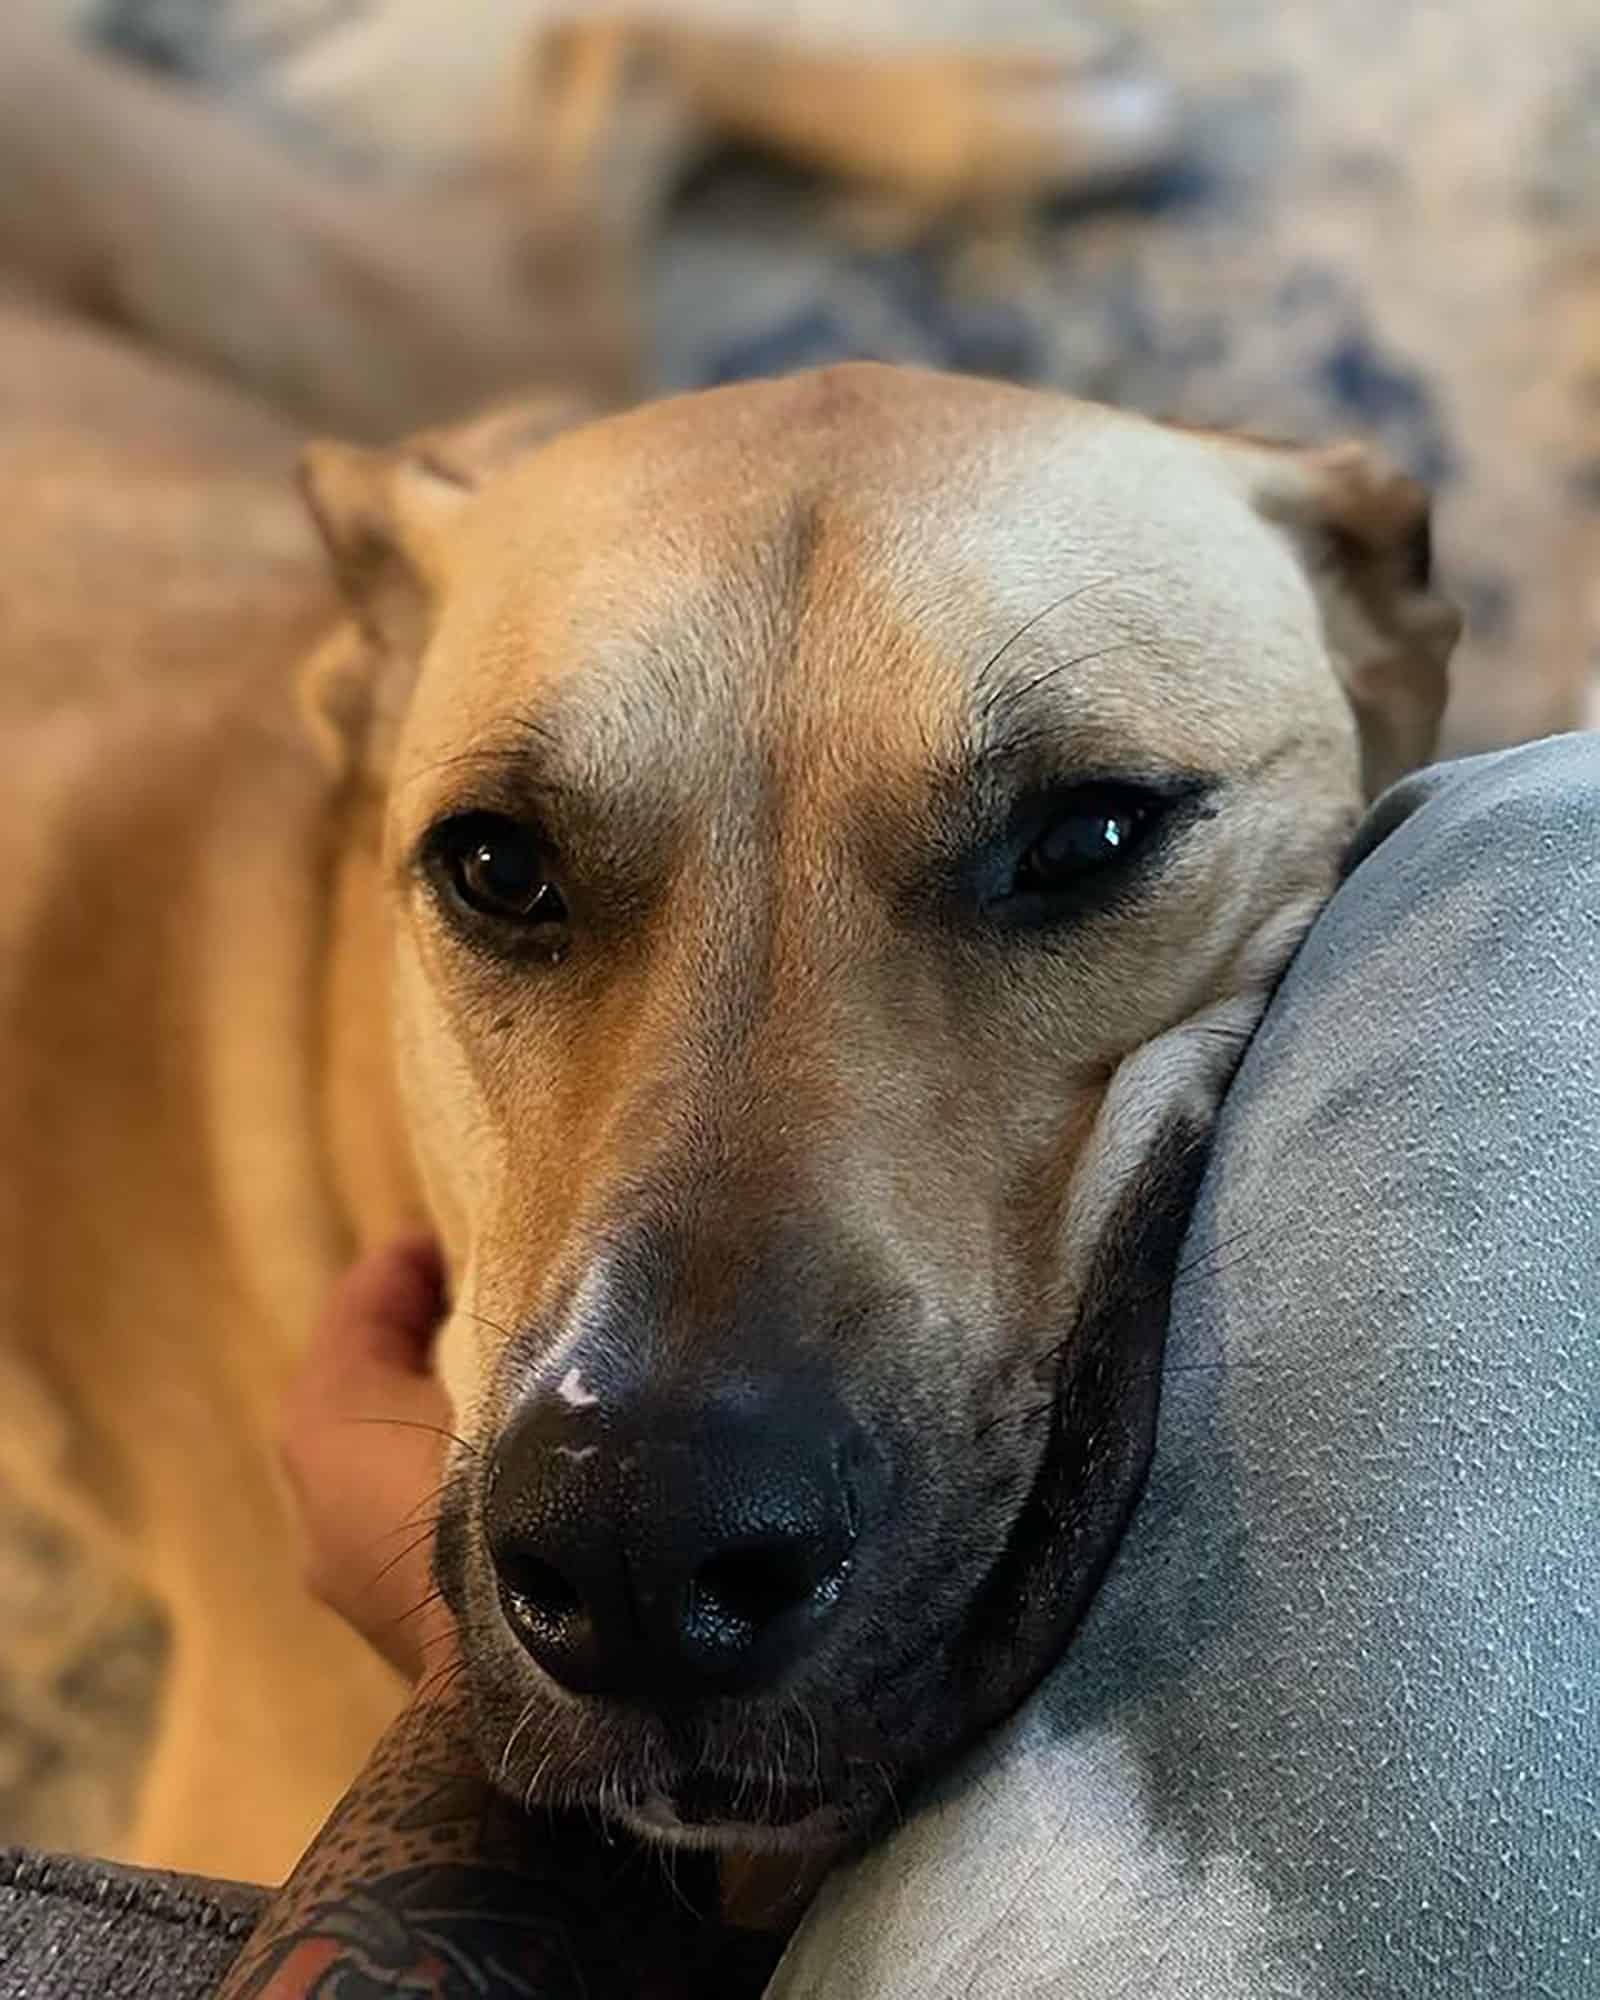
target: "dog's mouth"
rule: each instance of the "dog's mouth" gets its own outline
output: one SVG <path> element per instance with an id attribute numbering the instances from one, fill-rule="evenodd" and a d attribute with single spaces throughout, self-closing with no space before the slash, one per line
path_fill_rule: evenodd
<path id="1" fill-rule="evenodd" d="M 805 1849 L 832 1844 L 844 1834 L 847 1820 L 830 1793 L 815 1784 L 785 1781 L 757 1771 L 720 1773 L 700 1771 L 686 1774 L 644 1797 L 621 1815 L 635 1830 L 650 1839 L 702 1847 Z"/>
<path id="2" fill-rule="evenodd" d="M 775 1827 L 790 1827 L 827 1807 L 829 1797 L 817 1786 L 763 1783 L 756 1775 L 700 1773 L 680 1778 L 663 1797 L 677 1819 L 690 1827 L 705 1827 L 728 1823 L 746 1823 Z"/>

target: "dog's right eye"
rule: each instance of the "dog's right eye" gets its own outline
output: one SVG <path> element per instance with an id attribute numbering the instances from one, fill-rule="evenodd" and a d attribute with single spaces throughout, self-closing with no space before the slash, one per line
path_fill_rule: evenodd
<path id="1" fill-rule="evenodd" d="M 519 821 L 498 814 L 472 813 L 448 820 L 433 829 L 428 838 L 428 861 L 437 879 L 457 902 L 478 915 L 521 927 L 548 926 L 566 921 L 566 903 L 550 875 L 549 859 L 536 833 Z"/>

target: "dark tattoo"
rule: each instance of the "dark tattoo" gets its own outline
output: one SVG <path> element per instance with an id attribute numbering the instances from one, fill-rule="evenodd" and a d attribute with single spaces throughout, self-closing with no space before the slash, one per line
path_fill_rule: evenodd
<path id="1" fill-rule="evenodd" d="M 719 2000 L 759 1994 L 776 1960 L 780 1942 L 729 1930 L 719 1921 L 715 1868 L 706 1856 L 665 1857 L 572 1815 L 524 1814 L 488 1785 L 458 1709 L 421 1699 L 394 1726 L 263 1919 L 221 1990 L 220 2000 L 379 2000 L 379 1996 L 414 1996 L 414 2000 L 490 2000 L 490 1996 L 536 1996 L 536 2000 Z"/>

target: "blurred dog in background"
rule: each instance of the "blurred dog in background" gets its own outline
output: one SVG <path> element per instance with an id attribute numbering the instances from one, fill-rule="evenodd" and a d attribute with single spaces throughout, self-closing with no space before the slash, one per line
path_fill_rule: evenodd
<path id="1" fill-rule="evenodd" d="M 1116 184 L 1164 161 L 1176 130 L 1170 93 L 1114 39 L 1077 31 L 1009 51 L 774 37 L 734 24 L 576 19 L 519 26 L 496 112 L 445 174 L 411 186 L 320 171 L 211 97 L 98 54 L 21 0 L 0 21 L 0 462 L 16 516 L 0 568 L 4 726 L 16 753 L 5 822 L 3 1030 L 15 1089 L 4 1108 L 4 1372 L 13 1419 L 0 1430 L 6 1489 L 158 1598 L 171 1628 L 160 1737 L 130 1825 L 92 1812 L 48 1833 L 156 1862 L 256 1878 L 282 1873 L 344 1784 L 397 1700 L 389 1672 L 305 1597 L 272 1463 L 273 1412 L 297 1342 L 328 1275 L 353 1242 L 416 1218 L 404 1137 L 325 1101 L 320 1052 L 337 1042 L 343 1091 L 384 1069 L 373 998 L 329 971 L 322 929 L 369 922 L 330 869 L 326 782 L 295 709 L 291 667 L 337 620 L 326 569 L 291 487 L 302 426 L 377 441 L 545 385 L 564 414 L 631 401 L 651 374 L 642 274 L 665 201 L 700 156 L 726 139 L 757 142 L 928 215 Z"/>
<path id="2" fill-rule="evenodd" d="M 1088 194 L 1144 178 L 1171 161 L 1179 132 L 1173 93 L 1119 36 L 1078 25 L 1010 48 L 851 31 L 847 41 L 810 31 L 760 29 L 758 10 L 694 18 L 576 16 L 527 26 L 530 8 L 496 0 L 467 24 L 453 11 L 448 37 L 517 51 L 488 99 L 473 143 L 456 129 L 448 167 L 416 185 L 321 171 L 204 95 L 111 61 L 61 35 L 25 0 L 0 26 L 0 268 L 74 314 L 116 325 L 225 376 L 294 418 L 344 436 L 382 439 L 460 415 L 507 391 L 546 382 L 611 401 L 635 397 L 650 379 L 642 273 L 666 205 L 693 167 L 719 146 L 743 141 L 881 193 L 914 218 L 1020 207 L 1047 193 Z M 394 8 L 388 75 L 438 76 L 428 56 L 444 15 Z M 438 92 L 460 128 L 472 125 L 460 85 Z M 416 87 L 392 107 L 401 139 Z"/>

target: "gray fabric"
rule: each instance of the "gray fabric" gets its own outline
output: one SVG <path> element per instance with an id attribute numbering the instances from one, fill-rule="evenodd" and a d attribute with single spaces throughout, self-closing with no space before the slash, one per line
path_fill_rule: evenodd
<path id="1" fill-rule="evenodd" d="M 1425 774 L 1380 804 L 1359 865 L 1297 958 L 1229 1097 L 1182 1266 L 1152 1486 L 1079 1639 L 1037 1697 L 888 1844 L 830 1883 L 769 1988 L 771 2000 L 1428 2000 L 1595 2000 L 1600 1983 L 1600 737 L 1569 737 Z"/>
<path id="2" fill-rule="evenodd" d="M 267 1893 L 259 1888 L 166 1876 L 75 1859 L 0 1850 L 0 2000 L 165 2000 L 209 1994 L 227 1970 L 254 1925 Z"/>

